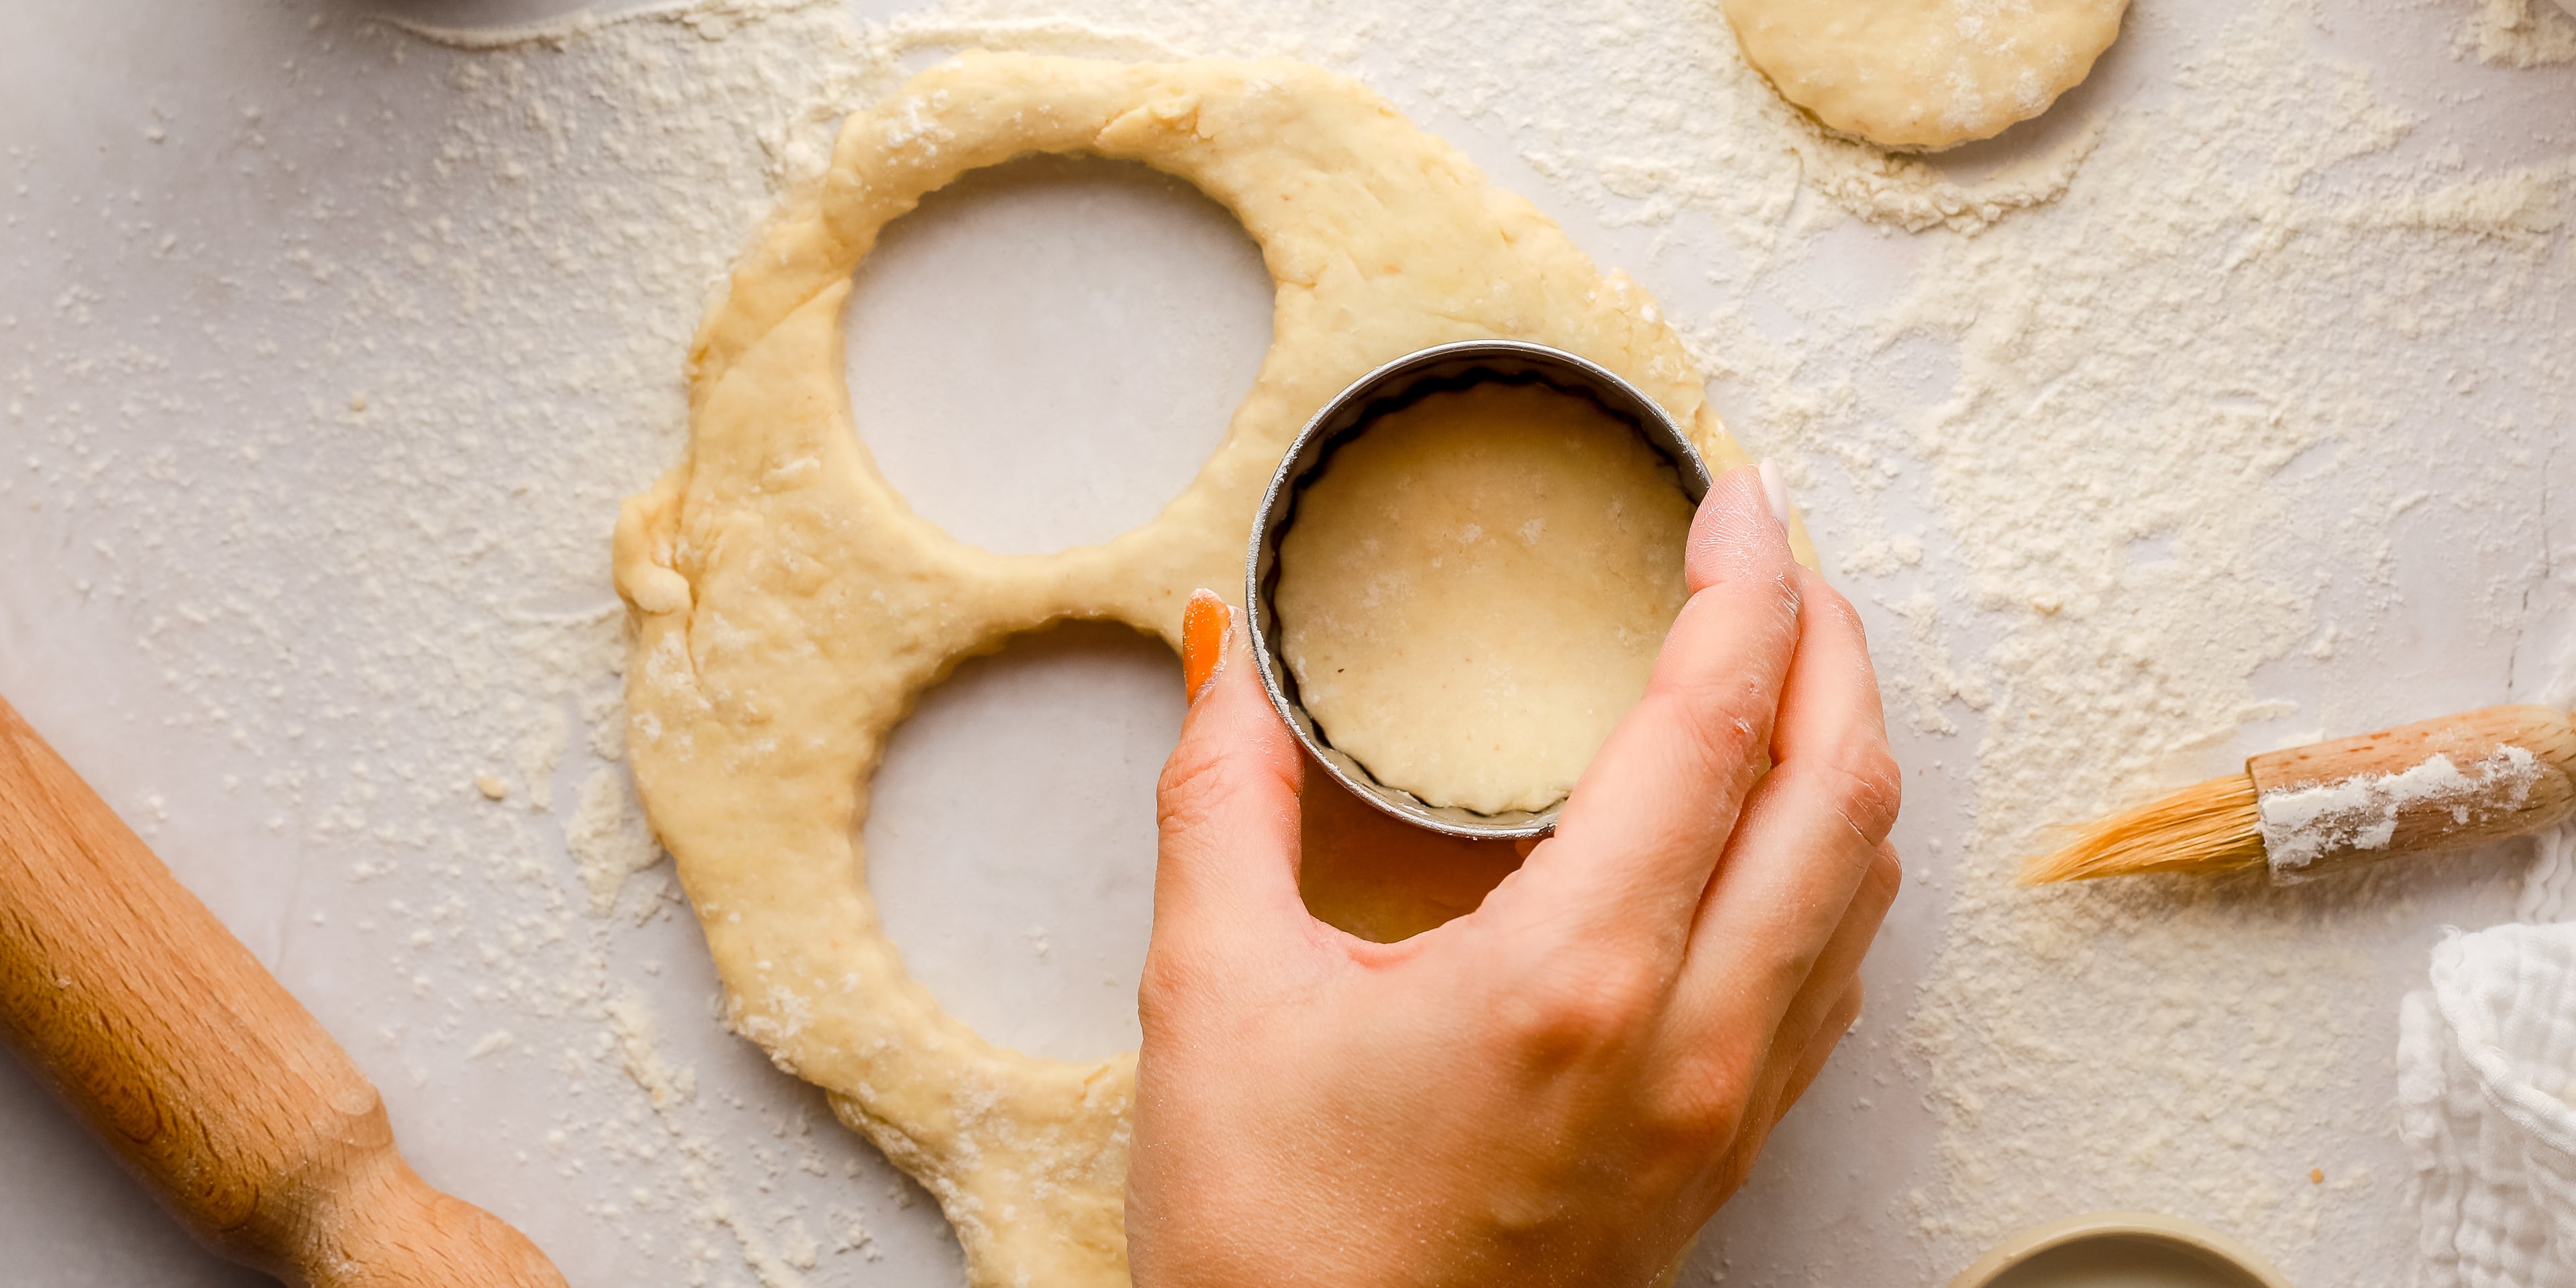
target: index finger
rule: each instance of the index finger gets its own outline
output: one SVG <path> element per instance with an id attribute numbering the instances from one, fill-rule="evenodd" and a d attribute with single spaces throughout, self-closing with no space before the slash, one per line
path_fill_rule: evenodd
<path id="1" fill-rule="evenodd" d="M 1817 575 L 1802 569 L 1807 617 L 1782 702 L 1773 748 L 1778 763 L 1750 795 L 1705 895 L 1677 986 L 1688 1034 L 1703 1042 L 1713 1035 L 1774 1032 L 1840 932 L 1867 874 L 1883 855 L 1901 800 L 1901 779 L 1887 744 L 1882 706 L 1858 613 Z M 1830 969 L 1854 969 L 1877 919 L 1870 926 Z"/>
<path id="2" fill-rule="evenodd" d="M 1783 519 L 1775 512 L 1764 468 L 1736 468 L 1717 480 L 1694 520 L 1684 569 L 1690 596 L 1665 639 L 1644 695 L 1596 753 L 1564 808 L 1555 836 L 1531 852 L 1522 886 L 1554 915 L 1572 914 L 1589 927 L 1646 933 L 1679 954 L 1704 889 L 1748 792 L 1759 777 L 1800 629 L 1800 592 Z"/>

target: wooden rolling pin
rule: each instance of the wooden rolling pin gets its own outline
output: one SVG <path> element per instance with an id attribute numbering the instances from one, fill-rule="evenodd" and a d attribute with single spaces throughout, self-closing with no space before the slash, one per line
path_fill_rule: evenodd
<path id="1" fill-rule="evenodd" d="M 298 1286 L 563 1286 L 564 1280 L 532 1242 L 498 1218 L 426 1185 L 398 1154 L 380 1096 L 318 1023 L 25 722 L 0 699 L 0 1029 L 27 1063 L 209 1248 Z"/>

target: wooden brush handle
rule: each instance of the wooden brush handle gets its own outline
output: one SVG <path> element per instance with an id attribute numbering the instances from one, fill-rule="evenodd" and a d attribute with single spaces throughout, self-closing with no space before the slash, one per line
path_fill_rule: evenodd
<path id="1" fill-rule="evenodd" d="M 2309 867 L 2475 844 L 2537 833 L 2576 814 L 2576 734 L 2567 711 L 2547 706 L 2505 705 L 2418 722 L 2370 734 L 2255 756 L 2247 762 L 2264 823 L 2266 847 L 2278 863 L 2283 853 L 2275 832 L 2284 813 L 2278 793 L 2344 788 L 2364 776 L 2385 779 L 2425 767 L 2436 755 L 2446 757 L 2469 785 L 2449 793 L 2427 793 L 2402 780 L 2389 783 L 2381 812 L 2390 825 L 2384 838 L 2376 833 L 2373 817 L 2323 818 L 2306 839 L 2319 847 Z M 2530 754 L 2528 763 L 2514 757 L 2511 748 Z"/>
<path id="2" fill-rule="evenodd" d="M 0 699 L 0 1034 L 191 1230 L 215 1251 L 299 1285 L 560 1287 L 564 1280 L 528 1239 L 496 1217 L 427 1186 L 397 1153 L 380 1097 L 323 1029 L 13 710 Z"/>

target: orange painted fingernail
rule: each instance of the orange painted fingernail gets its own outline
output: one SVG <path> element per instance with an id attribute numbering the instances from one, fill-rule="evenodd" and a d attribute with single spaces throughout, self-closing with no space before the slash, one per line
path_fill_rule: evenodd
<path id="1" fill-rule="evenodd" d="M 1211 590 L 1197 589 L 1186 605 L 1182 623 L 1184 682 L 1188 699 L 1194 703 L 1223 665 L 1231 626 L 1231 608 Z"/>

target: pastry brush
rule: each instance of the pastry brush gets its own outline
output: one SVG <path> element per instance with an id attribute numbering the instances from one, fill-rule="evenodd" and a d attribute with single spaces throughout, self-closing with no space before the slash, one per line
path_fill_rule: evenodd
<path id="1" fill-rule="evenodd" d="M 2038 884 L 2155 872 L 2212 875 L 2267 869 L 2275 881 L 2286 882 L 2387 858 L 2538 833 L 2576 814 L 2576 730 L 2567 711 L 2551 706 L 2504 705 L 2412 723 L 2370 734 L 2257 755 L 2247 761 L 2244 773 L 2211 780 L 2080 829 L 2069 845 L 2026 863 L 2021 881 Z"/>
<path id="2" fill-rule="evenodd" d="M 0 699 L 0 1033 L 174 1215 L 214 1251 L 304 1288 L 562 1288 L 565 1280 L 525 1237 L 495 1216 L 428 1186 L 398 1154 L 380 1097 L 332 1038 L 10 707 Z"/>

